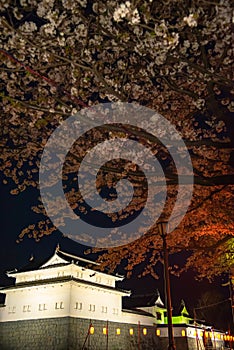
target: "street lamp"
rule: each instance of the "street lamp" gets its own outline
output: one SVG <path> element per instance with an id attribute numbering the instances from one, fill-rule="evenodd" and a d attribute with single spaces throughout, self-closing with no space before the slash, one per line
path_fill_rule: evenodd
<path id="1" fill-rule="evenodd" d="M 168 331 L 168 337 L 169 341 L 168 350 L 176 350 L 173 333 L 172 314 L 171 294 L 170 287 L 169 270 L 168 261 L 168 257 L 167 238 L 167 234 L 168 222 L 164 221 L 159 221 L 158 224 L 159 233 L 163 241 L 163 248 L 164 268 L 164 275 L 165 291 L 165 295 L 167 311 Z"/>

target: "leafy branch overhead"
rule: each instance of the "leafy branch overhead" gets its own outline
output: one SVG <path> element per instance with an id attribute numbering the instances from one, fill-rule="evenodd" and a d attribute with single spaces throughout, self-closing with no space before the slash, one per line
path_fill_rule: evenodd
<path id="1" fill-rule="evenodd" d="M 1 101 L 3 112 L 0 119 L 0 166 L 3 182 L 11 184 L 13 195 L 32 187 L 38 188 L 38 174 L 41 155 L 49 137 L 56 128 L 71 115 L 89 106 L 112 101 L 136 102 L 163 115 L 180 133 L 190 153 L 194 171 L 194 194 L 187 214 L 178 228 L 167 237 L 171 253 L 187 249 L 191 254 L 186 266 L 196 268 L 201 275 L 211 276 L 228 270 L 233 263 L 233 177 L 234 144 L 232 58 L 232 3 L 227 0 L 194 0 L 187 2 L 180 0 L 157 1 L 143 0 L 138 1 L 34 0 L 3 0 L 1 4 Z M 121 124 L 111 127 L 95 128 L 79 139 L 73 146 L 67 156 L 63 174 L 67 200 L 72 208 L 83 215 L 86 209 L 76 185 L 79 165 L 87 151 L 103 140 L 128 137 L 138 141 L 148 148 L 161 162 L 167 182 L 167 199 L 162 216 L 169 217 L 175 202 L 177 191 L 177 172 L 168 151 L 155 136 L 136 128 L 129 133 Z M 97 187 L 100 192 L 105 188 L 111 197 L 117 195 L 113 189 L 121 178 L 127 178 L 134 183 L 135 199 L 126 211 L 110 216 L 113 222 L 126 220 L 143 208 L 147 185 L 140 167 L 131 162 L 114 160 L 106 163 L 101 169 L 97 169 Z M 113 268 L 124 258 L 128 258 L 127 272 L 146 259 L 150 262 L 144 273 L 155 273 L 151 266 L 160 261 L 161 241 L 154 226 L 150 232 L 143 232 L 141 239 L 123 247 L 111 249 L 102 253 L 103 263 Z M 26 235 L 38 240 L 56 229 L 49 220 L 39 199 L 32 209 L 45 218 L 24 229 L 19 236 L 19 242 Z M 66 220 L 62 215 L 63 209 L 58 198 L 53 198 L 59 221 Z M 160 199 L 160 181 L 153 194 Z M 188 180 L 185 173 L 182 181 L 185 187 Z M 158 130 L 159 136 L 163 140 L 163 130 Z M 92 119 L 85 121 L 92 128 Z M 150 126 L 150 119 L 144 130 Z M 90 191 L 87 183 L 86 192 Z"/>

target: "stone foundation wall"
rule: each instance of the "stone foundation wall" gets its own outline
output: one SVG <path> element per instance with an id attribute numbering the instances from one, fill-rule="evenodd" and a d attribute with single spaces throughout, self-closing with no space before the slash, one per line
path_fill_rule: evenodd
<path id="1" fill-rule="evenodd" d="M 90 323 L 91 320 L 67 317 L 62 318 L 56 318 L 20 321 L 4 322 L 0 322 L 0 349 L 3 350 L 108 350 L 167 350 L 168 346 L 168 338 L 157 337 L 155 331 L 157 327 L 142 326 L 138 327 L 138 325 L 113 322 L 108 322 L 108 338 L 103 332 L 103 328 L 107 326 L 107 322 L 98 320 L 92 320 L 91 322 L 94 329 L 94 334 L 87 336 Z M 196 339 L 183 337 L 175 337 L 176 350 L 204 350 L 204 347 L 200 342 L 198 346 Z M 223 349 L 223 341 L 215 346 L 216 349 Z M 143 328 L 147 328 L 147 334 L 143 336 Z M 116 328 L 120 328 L 120 334 L 116 335 Z M 133 330 L 133 335 L 128 334 L 131 327 Z"/>
<path id="2" fill-rule="evenodd" d="M 107 326 L 106 321 L 92 320 L 92 325 L 94 328 L 94 334 L 89 336 L 85 345 L 86 347 L 83 349 L 96 350 L 102 350 L 107 348 L 107 341 L 108 343 L 108 350 L 136 350 L 138 346 L 139 337 L 138 336 L 138 325 L 125 324 L 114 322 L 108 322 L 108 333 L 108 337 L 103 334 L 103 328 Z M 71 350 L 82 349 L 86 337 L 88 332 L 89 320 L 71 318 L 69 328 L 70 326 L 69 332 L 70 336 L 68 349 Z M 160 350 L 159 339 L 155 333 L 155 327 L 151 327 L 147 326 L 147 335 L 143 335 L 143 330 L 144 326 L 140 325 L 140 342 L 142 350 Z M 132 328 L 134 333 L 133 335 L 129 335 L 129 329 Z M 115 334 L 118 327 L 120 330 L 120 335 Z"/>
<path id="3" fill-rule="evenodd" d="M 29 350 L 29 349 L 33 350 L 56 349 L 60 350 L 67 349 L 68 334 L 69 322 L 69 318 L 63 318 L 59 319 L 44 319 L 21 321 L 4 322 L 0 323 L 0 350 L 18 350 L 22 349 Z"/>
<path id="4" fill-rule="evenodd" d="M 205 347 L 203 342 L 200 338 L 198 341 L 194 338 L 181 337 L 177 337 L 173 340 L 175 340 L 176 350 L 202 350 L 211 349 L 220 350 L 224 350 L 224 342 L 222 341 L 215 341 L 217 342 L 213 344 L 213 349 L 211 345 L 211 347 Z M 161 345 L 160 350 L 167 350 L 168 346 L 168 339 L 166 338 L 160 338 L 160 341 Z"/>
<path id="5" fill-rule="evenodd" d="M 188 342 L 186 337 L 179 337 L 174 339 L 176 347 L 176 350 L 196 350 L 198 349 L 193 347 L 194 344 L 190 343 L 190 347 L 188 347 Z M 168 338 L 160 338 L 160 343 L 161 345 L 160 350 L 167 350 L 168 348 Z"/>
<path id="6" fill-rule="evenodd" d="M 94 334 L 90 335 L 85 342 L 89 327 L 90 321 L 84 319 L 66 317 L 62 318 L 58 318 L 31 320 L 24 321 L 4 322 L 0 323 L 0 350 L 82 350 L 102 350 L 107 349 L 107 336 L 103 334 L 103 327 L 106 327 L 106 321 L 93 320 L 91 321 L 94 328 Z M 138 326 L 134 325 L 111 322 L 108 322 L 108 350 L 134 350 L 138 349 L 138 344 L 140 341 L 140 350 L 163 350 L 160 344 L 160 340 L 155 333 L 155 327 L 151 327 L 147 326 L 147 335 L 143 335 L 143 330 L 144 326 L 141 325 L 139 335 L 138 332 Z M 133 328 L 134 334 L 130 335 L 128 329 Z M 116 328 L 120 328 L 120 335 L 116 334 Z"/>

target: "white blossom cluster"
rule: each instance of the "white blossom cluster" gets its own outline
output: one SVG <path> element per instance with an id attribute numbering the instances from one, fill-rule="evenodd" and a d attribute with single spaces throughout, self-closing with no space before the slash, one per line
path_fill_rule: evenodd
<path id="1" fill-rule="evenodd" d="M 87 2 L 79 0 L 37 0 L 21 0 L 21 7 L 13 8 L 10 4 L 11 0 L 4 0 L 0 6 L 3 12 L 7 5 L 16 21 L 22 21 L 16 32 L 8 26 L 4 26 L 3 48 L 17 53 L 17 58 L 32 67 L 37 67 L 48 77 L 65 86 L 68 92 L 73 96 L 87 100 L 94 93 L 103 99 L 115 100 L 132 99 L 152 101 L 163 111 L 175 111 L 179 108 L 175 97 L 178 91 L 182 93 L 189 105 L 200 110 L 206 108 L 206 83 L 219 80 L 223 81 L 231 61 L 229 24 L 231 20 L 229 0 L 218 0 L 215 6 L 191 2 L 191 8 L 185 8 L 182 0 L 169 0 L 168 6 L 161 0 L 154 2 L 143 0 L 136 2 L 128 0 L 108 1 L 96 0 L 92 1 L 92 11 L 87 6 Z M 57 93 L 57 88 L 53 86 L 48 89 L 44 89 L 45 81 L 40 81 L 39 87 L 32 90 L 33 97 L 44 108 L 53 101 L 53 95 Z M 209 70 L 203 66 L 201 51 L 201 45 L 207 45 L 211 42 L 215 44 L 214 49 L 207 50 L 207 58 L 210 62 Z M 24 14 L 30 3 L 36 14 L 43 22 L 24 19 Z M 31 75 L 27 74 L 27 83 L 23 74 L 13 78 L 15 82 L 18 79 L 22 89 L 34 79 Z M 77 108 L 74 101 L 67 106 L 62 103 L 52 107 L 54 111 L 58 110 L 68 112 L 73 108 Z M 217 73 L 215 65 L 217 58 L 221 56 L 226 51 Z M 8 69 L 14 69 L 15 63 L 7 59 L 5 64 Z M 6 84 L 9 94 L 17 95 L 11 84 Z M 228 98 L 221 102 L 229 108 L 230 102 Z M 43 72 L 41 65 L 52 67 Z M 171 99 L 173 103 L 167 101 Z"/>
<path id="2" fill-rule="evenodd" d="M 197 26 L 197 22 L 196 15 L 191 13 L 191 14 L 188 15 L 190 16 L 185 16 L 183 19 L 184 22 L 190 27 L 195 27 Z"/>
<path id="3" fill-rule="evenodd" d="M 115 10 L 113 16 L 114 21 L 119 22 L 123 20 L 126 17 L 131 24 L 136 24 L 140 23 L 140 18 L 138 10 L 135 8 L 134 10 L 129 0 L 124 3 L 121 3 Z"/>
<path id="4" fill-rule="evenodd" d="M 165 20 L 162 20 L 159 25 L 155 25 L 154 29 L 156 36 L 160 38 L 163 42 L 163 45 L 169 49 L 174 48 L 178 45 L 179 41 L 179 34 L 174 32 L 174 31 L 170 33 L 169 31 L 169 27 L 166 23 Z"/>
<path id="5" fill-rule="evenodd" d="M 20 25 L 20 29 L 24 32 L 27 33 L 31 33 L 37 30 L 37 25 L 33 22 L 25 22 L 21 27 Z"/>
<path id="6" fill-rule="evenodd" d="M 201 109 L 204 108 L 205 104 L 205 99 L 198 99 L 193 101 L 194 106 L 196 106 L 199 110 L 203 110 Z"/>
<path id="7" fill-rule="evenodd" d="M 2 115 L 0 119 L 1 139 L 0 167 L 5 181 L 9 179 L 17 187 L 11 192 L 17 194 L 29 186 L 36 187 L 39 158 L 52 131 L 72 114 L 80 113 L 75 125 L 81 126 L 83 118 L 92 126 L 96 116 L 91 113 L 86 117 L 84 106 L 91 106 L 110 101 L 129 101 L 146 106 L 160 113 L 180 132 L 190 151 L 197 180 L 201 179 L 202 183 L 217 176 L 220 180 L 224 174 L 231 174 L 230 156 L 231 152 L 229 131 L 232 123 L 229 116 L 233 106 L 232 100 L 233 84 L 231 80 L 233 56 L 231 24 L 233 20 L 231 0 L 200 1 L 194 0 L 189 1 L 189 9 L 185 0 L 107 0 L 17 0 L 2 0 L 0 4 L 1 55 L 1 77 L 3 82 L 1 86 Z M 74 155 L 92 148 L 94 141 L 104 136 L 100 130 L 95 130 L 90 137 L 79 140 Z M 230 217 L 219 218 L 222 207 L 227 206 L 228 191 L 224 200 L 217 200 L 218 193 L 215 193 L 218 209 L 215 213 L 221 222 L 225 219 L 226 235 L 233 231 L 233 227 L 229 227 Z M 205 189 L 195 191 L 193 204 L 198 207 L 205 207 L 203 199 L 204 191 L 210 196 L 210 190 Z M 165 156 L 160 145 L 150 138 L 145 140 L 154 155 Z M 168 197 L 172 198 L 174 173 L 173 164 L 169 164 L 167 172 L 169 184 Z M 65 167 L 65 177 L 74 171 L 73 160 L 69 151 Z M 184 227 L 172 237 L 177 246 L 184 242 Z M 195 211 L 188 219 L 194 219 L 190 228 L 188 237 L 193 237 L 198 220 Z M 150 130 L 158 121 L 154 116 L 144 124 L 145 130 Z M 204 220 L 214 218 L 212 207 L 210 212 L 204 211 Z M 161 137 L 167 138 L 166 129 L 161 126 L 157 131 Z M 78 203 L 72 192 L 66 193 L 74 205 Z M 113 131 L 112 137 L 124 137 L 125 133 Z M 220 228 L 210 226 L 212 237 Z M 124 165 L 124 171 L 132 171 L 133 165 Z M 39 231 L 50 232 L 49 228 L 42 225 Z M 169 134 L 171 141 L 177 143 L 175 135 Z M 114 178 L 119 170 L 116 164 L 113 174 Z M 36 212 L 45 214 L 39 205 Z M 108 178 L 108 183 L 112 183 L 111 171 Z M 58 206 L 59 201 L 55 198 L 54 205 Z M 160 191 L 160 186 L 156 186 L 155 192 Z M 230 216 L 234 212 L 230 204 Z M 168 207 L 173 210 L 173 202 Z M 196 232 L 202 232 L 198 226 Z M 59 212 L 58 217 L 63 220 Z M 201 196 L 200 201 L 195 201 Z"/>

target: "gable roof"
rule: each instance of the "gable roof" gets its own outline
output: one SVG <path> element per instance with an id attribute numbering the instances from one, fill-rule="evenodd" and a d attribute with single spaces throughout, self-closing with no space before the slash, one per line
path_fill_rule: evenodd
<path id="1" fill-rule="evenodd" d="M 69 262 L 61 257 L 57 253 L 56 251 L 53 256 L 48 259 L 50 260 L 47 260 L 44 264 L 39 267 L 41 269 L 48 267 L 50 267 L 56 265 L 56 266 L 61 265 L 65 265 L 69 264 Z"/>
<path id="2" fill-rule="evenodd" d="M 55 250 L 54 254 L 50 258 L 46 260 L 36 260 L 31 257 L 28 264 L 19 269 L 15 269 L 11 271 L 7 271 L 7 275 L 10 277 L 15 277 L 15 275 L 19 273 L 40 270 L 45 269 L 53 267 L 64 266 L 72 264 L 75 264 L 83 268 L 92 270 L 113 276 L 120 281 L 125 277 L 118 274 L 109 273 L 107 269 L 98 268 L 101 264 L 91 260 L 71 254 L 67 252 L 62 251 L 58 245 Z"/>
<path id="3" fill-rule="evenodd" d="M 84 267 L 99 266 L 100 264 L 91 260 L 90 260 L 80 257 L 74 255 L 63 251 L 61 251 L 59 247 L 57 247 L 54 254 L 46 263 L 41 266 L 40 265 L 40 269 L 55 265 L 57 266 L 60 265 L 65 265 L 69 264 L 74 263 L 80 266 Z"/>
<path id="4" fill-rule="evenodd" d="M 7 274 L 10 275 L 17 273 L 37 270 L 52 267 L 68 265 L 73 263 L 86 268 L 91 268 L 95 266 L 99 266 L 100 264 L 94 261 L 83 258 L 60 250 L 59 246 L 57 246 L 55 251 L 53 255 L 48 259 L 46 261 L 44 260 L 35 260 L 34 258 L 30 258 L 29 263 L 21 268 L 12 270 L 13 271 L 7 271 Z"/>
<path id="5" fill-rule="evenodd" d="M 140 309 L 134 308 L 130 309 L 122 309 L 123 312 L 137 314 L 150 317 L 154 318 L 154 315 L 150 313 Z"/>
<path id="6" fill-rule="evenodd" d="M 174 316 L 181 316 L 185 318 L 192 319 L 186 307 L 184 300 L 182 298 L 178 311 L 176 312 L 174 312 Z"/>
<path id="7" fill-rule="evenodd" d="M 160 297 L 159 291 L 157 289 L 156 292 L 152 293 L 135 295 L 131 295 L 130 297 L 123 297 L 123 308 L 129 308 L 146 307 L 157 306 L 163 308 L 165 308 L 163 303 Z"/>

